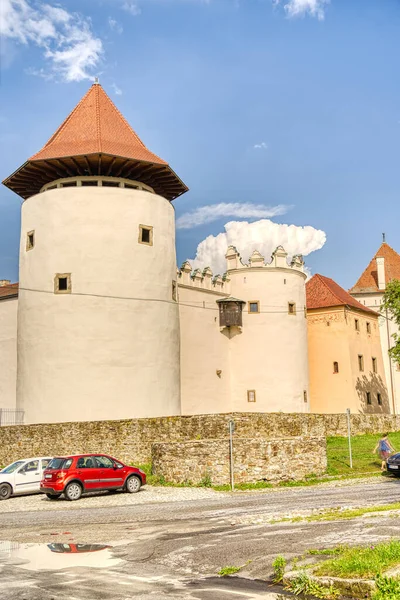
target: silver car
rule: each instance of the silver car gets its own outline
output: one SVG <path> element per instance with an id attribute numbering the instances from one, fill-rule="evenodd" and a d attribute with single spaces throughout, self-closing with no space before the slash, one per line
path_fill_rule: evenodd
<path id="1" fill-rule="evenodd" d="M 53 457 L 35 457 L 32 458 L 17 460 L 0 471 L 0 500 L 8 499 L 10 496 L 36 493 L 40 492 L 40 483 L 43 472 Z"/>

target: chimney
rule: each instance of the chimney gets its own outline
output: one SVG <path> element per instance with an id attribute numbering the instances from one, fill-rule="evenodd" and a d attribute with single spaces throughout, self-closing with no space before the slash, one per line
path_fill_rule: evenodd
<path id="1" fill-rule="evenodd" d="M 10 280 L 0 279 L 0 287 L 5 287 L 10 285 L 11 283 L 11 281 Z"/>
<path id="2" fill-rule="evenodd" d="M 385 259 L 382 257 L 377 257 L 376 260 L 377 268 L 377 272 L 378 286 L 379 290 L 385 290 L 386 286 L 385 277 Z"/>

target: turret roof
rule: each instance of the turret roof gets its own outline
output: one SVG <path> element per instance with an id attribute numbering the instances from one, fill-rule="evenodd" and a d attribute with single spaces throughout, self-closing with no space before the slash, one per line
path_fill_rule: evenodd
<path id="1" fill-rule="evenodd" d="M 376 258 L 380 257 L 385 259 L 384 265 L 385 269 L 385 281 L 387 285 L 392 279 L 396 279 L 400 280 L 400 255 L 384 241 L 373 258 L 354 286 L 350 289 L 350 293 L 356 293 L 379 292 Z"/>
<path id="2" fill-rule="evenodd" d="M 41 150 L 35 154 L 19 169 L 3 182 L 8 187 L 25 198 L 38 192 L 44 184 L 60 178 L 81 175 L 106 175 L 138 180 L 151 186 L 157 192 L 171 200 L 185 192 L 187 188 L 166 162 L 148 149 L 134 131 L 106 93 L 100 84 L 94 83 L 89 90 Z"/>
<path id="3" fill-rule="evenodd" d="M 338 306 L 347 306 L 376 315 L 376 313 L 356 300 L 333 280 L 319 274 L 315 274 L 306 284 L 306 295 L 307 309 L 317 309 Z"/>

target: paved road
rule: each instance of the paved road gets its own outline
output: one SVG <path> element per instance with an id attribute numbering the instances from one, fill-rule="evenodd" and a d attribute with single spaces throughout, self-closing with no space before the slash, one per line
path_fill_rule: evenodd
<path id="1" fill-rule="evenodd" d="M 312 548 L 333 546 L 340 543 L 370 542 L 398 535 L 400 519 L 397 515 L 359 518 L 350 521 L 283 523 L 270 523 L 270 519 L 338 506 L 362 506 L 397 502 L 400 498 L 400 480 L 384 479 L 348 485 L 269 490 L 264 493 L 244 494 L 209 494 L 193 500 L 172 499 L 169 503 L 151 502 L 150 492 L 148 504 L 112 505 L 112 497 L 104 495 L 99 507 L 99 496 L 74 503 L 62 503 L 56 508 L 41 497 L 34 499 L 39 508 L 24 512 L 15 504 L 16 512 L 0 513 L 0 538 L 12 541 L 11 551 L 0 553 L 1 581 L 8 593 L 7 600 L 104 600 L 150 599 L 237 600 L 276 598 L 276 590 L 269 587 L 266 581 L 271 572 L 271 562 L 278 553 L 290 558 Z M 96 556 L 98 568 L 85 564 L 68 565 L 68 554 L 61 558 L 61 563 L 51 563 L 52 553 L 46 544 L 53 543 L 75 544 L 79 543 L 111 544 L 112 549 L 100 551 Z M 223 579 L 216 577 L 218 570 L 227 565 L 244 566 L 236 579 Z M 25 542 L 41 544 L 37 546 L 26 546 Z M 41 510 L 44 501 L 50 510 Z M 23 502 L 22 497 L 8 502 Z"/>

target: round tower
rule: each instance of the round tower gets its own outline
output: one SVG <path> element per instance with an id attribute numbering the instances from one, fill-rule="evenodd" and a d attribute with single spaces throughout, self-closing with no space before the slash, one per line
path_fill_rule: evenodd
<path id="1" fill-rule="evenodd" d="M 188 190 L 167 163 L 149 151 L 130 127 L 99 84 L 94 84 L 46 145 L 3 183 L 24 198 L 22 209 L 18 322 L 18 364 L 17 407 L 24 410 L 26 423 L 97 420 L 176 415 L 180 414 L 179 320 L 176 290 L 175 221 L 171 200 Z"/>
<path id="2" fill-rule="evenodd" d="M 253 252 L 248 265 L 243 264 L 236 249 L 231 246 L 226 254 L 227 262 L 227 275 L 230 281 L 231 295 L 242 302 L 242 326 L 227 328 L 230 346 L 231 411 L 244 412 L 309 412 L 309 387 L 307 325 L 305 285 L 306 276 L 301 257 L 294 257 L 290 265 L 287 262 L 287 253 L 280 245 L 272 255 L 272 262 L 265 264 L 264 259 L 258 251 Z"/>

